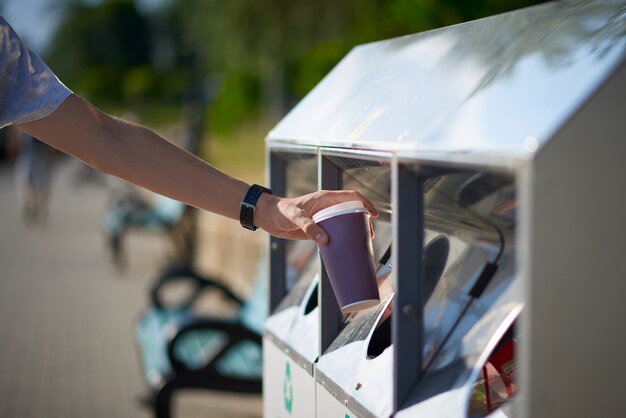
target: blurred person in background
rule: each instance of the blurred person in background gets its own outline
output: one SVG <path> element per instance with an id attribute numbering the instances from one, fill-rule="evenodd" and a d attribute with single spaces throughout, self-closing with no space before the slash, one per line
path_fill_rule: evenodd
<path id="1" fill-rule="evenodd" d="M 54 150 L 44 143 L 25 133 L 20 133 L 21 140 L 19 148 L 19 152 L 15 167 L 15 175 L 18 197 L 20 203 L 22 214 L 22 218 L 25 224 L 30 225 L 37 223 L 44 224 L 47 218 Z"/>
<path id="2" fill-rule="evenodd" d="M 100 172 L 116 176 L 163 195 L 202 209 L 233 219 L 240 219 L 241 203 L 253 187 L 218 170 L 193 155 L 174 145 L 146 127 L 112 117 L 71 92 L 52 72 L 39 57 L 27 48 L 5 19 L 0 16 L 0 127 L 11 125 L 59 150 L 78 158 Z M 253 228 L 260 227 L 274 236 L 291 239 L 311 239 L 324 245 L 328 238 L 325 232 L 311 220 L 312 215 L 321 209 L 343 201 L 361 200 L 375 217 L 377 212 L 370 202 L 357 192 L 344 190 L 340 191 L 321 191 L 294 198 L 281 198 L 268 192 L 260 193 L 251 223 Z"/>

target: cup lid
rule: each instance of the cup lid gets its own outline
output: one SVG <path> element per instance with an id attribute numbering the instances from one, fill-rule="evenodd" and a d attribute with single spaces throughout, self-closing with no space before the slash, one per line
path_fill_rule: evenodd
<path id="1" fill-rule="evenodd" d="M 350 304 L 342 307 L 341 310 L 344 313 L 350 313 L 355 312 L 373 307 L 380 303 L 380 299 L 367 299 Z"/>
<path id="2" fill-rule="evenodd" d="M 324 220 L 337 216 L 352 213 L 369 213 L 368 209 L 365 208 L 361 201 L 349 201 L 331 206 L 320 211 L 314 214 L 312 218 L 314 222 L 318 223 Z"/>

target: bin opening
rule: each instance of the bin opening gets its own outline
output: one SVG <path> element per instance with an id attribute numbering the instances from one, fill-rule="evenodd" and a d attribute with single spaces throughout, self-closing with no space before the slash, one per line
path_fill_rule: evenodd
<path id="1" fill-rule="evenodd" d="M 430 298 L 441 278 L 444 272 L 448 259 L 450 248 L 449 240 L 446 236 L 441 235 L 431 239 L 424 249 L 424 270 L 423 287 L 424 303 Z M 393 297 L 378 321 L 367 348 L 367 358 L 372 359 L 376 358 L 387 348 L 391 345 L 392 338 L 391 331 L 391 315 L 393 308 Z"/>
<path id="2" fill-rule="evenodd" d="M 318 307 L 318 283 L 316 282 L 314 287 L 313 289 L 310 293 L 304 309 L 304 315 L 308 315 L 314 310 Z"/>
<path id="3" fill-rule="evenodd" d="M 384 352 L 391 344 L 391 316 L 393 308 L 393 298 L 392 298 L 382 314 L 370 339 L 370 341 L 367 347 L 367 359 L 374 359 Z"/>

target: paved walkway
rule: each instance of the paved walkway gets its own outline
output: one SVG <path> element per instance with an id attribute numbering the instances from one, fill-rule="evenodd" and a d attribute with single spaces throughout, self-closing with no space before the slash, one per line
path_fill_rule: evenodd
<path id="1" fill-rule="evenodd" d="M 53 185 L 50 215 L 46 227 L 25 228 L 21 222 L 10 166 L 0 165 L 0 418 L 55 417 L 63 418 L 134 417 L 146 418 L 151 415 L 136 402 L 144 390 L 132 334 L 133 325 L 137 316 L 147 304 L 146 289 L 159 266 L 155 261 L 163 258 L 164 243 L 151 237 L 138 237 L 131 250 L 129 271 L 121 277 L 109 262 L 100 228 L 102 213 L 107 194 L 106 188 L 93 186 L 76 187 L 73 181 L 78 163 L 65 161 L 56 170 Z M 190 417 L 257 418 L 261 416 L 261 399 L 257 396 L 234 396 L 204 392 L 179 395 L 175 403 L 175 417 Z"/>

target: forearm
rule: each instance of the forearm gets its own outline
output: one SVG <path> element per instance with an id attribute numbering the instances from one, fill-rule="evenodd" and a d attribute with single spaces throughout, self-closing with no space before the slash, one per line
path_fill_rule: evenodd
<path id="1" fill-rule="evenodd" d="M 248 185 L 221 172 L 195 156 L 165 140 L 147 128 L 121 121 L 115 121 L 115 135 L 108 135 L 114 139 L 115 144 L 111 147 L 112 155 L 105 157 L 99 167 L 100 171 L 111 174 L 158 193 L 200 208 L 234 219 L 238 219 L 240 203 L 247 190 Z"/>
<path id="2" fill-rule="evenodd" d="M 158 193 L 200 208 L 214 212 L 234 219 L 238 218 L 239 204 L 246 192 L 248 185 L 221 172 L 189 153 L 170 143 L 152 131 L 142 126 L 115 119 L 99 111 L 89 104 L 76 96 L 71 96 L 55 113 L 39 121 L 19 127 L 53 146 L 82 160 L 99 171 L 114 175 Z"/>
<path id="3" fill-rule="evenodd" d="M 79 97 L 72 95 L 52 114 L 42 119 L 18 126 L 22 130 L 56 148 L 80 159 L 99 171 L 114 175 L 155 192 L 203 209 L 234 219 L 239 219 L 240 205 L 249 185 L 221 172 L 187 152 L 170 143 L 145 127 L 116 119 L 103 113 Z M 357 192 L 345 191 L 320 191 L 296 198 L 280 198 L 264 193 L 259 197 L 253 223 L 275 236 L 293 239 L 313 239 L 322 244 L 327 243 L 327 234 L 310 219 L 314 213 L 328 206 L 350 200 L 361 200 L 375 217 L 376 211 L 372 204 Z"/>

